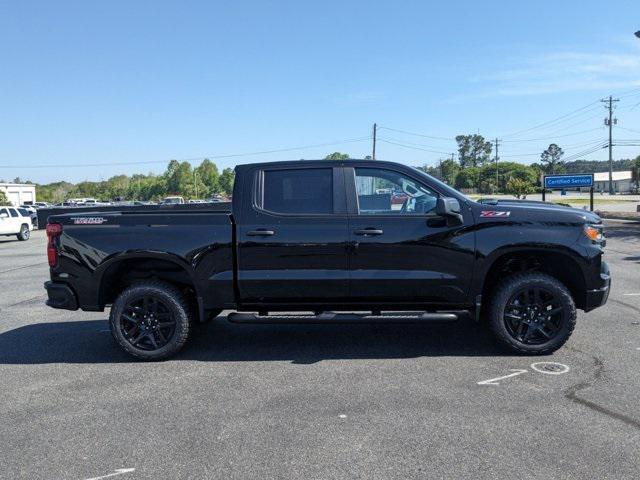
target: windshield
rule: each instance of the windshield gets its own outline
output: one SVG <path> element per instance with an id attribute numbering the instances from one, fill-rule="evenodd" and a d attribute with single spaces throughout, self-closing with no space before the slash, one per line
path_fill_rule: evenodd
<path id="1" fill-rule="evenodd" d="M 440 180 L 428 174 L 416 167 L 414 167 L 419 173 L 421 175 L 425 177 L 440 190 L 445 192 L 450 196 L 459 198 L 462 197 L 465 201 L 473 202 L 474 200 Z"/>

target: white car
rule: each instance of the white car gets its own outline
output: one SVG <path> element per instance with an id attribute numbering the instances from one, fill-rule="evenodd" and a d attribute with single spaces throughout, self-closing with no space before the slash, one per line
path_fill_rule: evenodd
<path id="1" fill-rule="evenodd" d="M 161 202 L 164 204 L 184 204 L 185 202 L 183 197 L 179 196 L 168 196 Z"/>
<path id="2" fill-rule="evenodd" d="M 0 207 L 0 235 L 16 235 L 19 240 L 24 241 L 29 239 L 32 228 L 32 221 L 29 215 L 22 215 L 15 207 Z"/>

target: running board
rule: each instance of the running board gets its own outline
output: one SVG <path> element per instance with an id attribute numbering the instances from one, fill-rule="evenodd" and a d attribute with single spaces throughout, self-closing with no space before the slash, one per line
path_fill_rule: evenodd
<path id="1" fill-rule="evenodd" d="M 385 314 L 360 314 L 325 312 L 317 315 L 307 314 L 290 314 L 260 315 L 252 313 L 244 313 L 234 312 L 227 315 L 227 320 L 232 323 L 251 324 L 347 324 L 410 324 L 434 322 L 454 322 L 458 320 L 458 313 L 417 313 L 413 312 L 402 314 L 395 313 Z"/>

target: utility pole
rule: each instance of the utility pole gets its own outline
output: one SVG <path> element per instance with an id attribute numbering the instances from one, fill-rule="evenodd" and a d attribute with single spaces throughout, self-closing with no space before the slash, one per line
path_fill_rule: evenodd
<path id="1" fill-rule="evenodd" d="M 612 143 L 612 132 L 613 124 L 617 123 L 617 119 L 613 119 L 613 103 L 619 101 L 619 99 L 614 99 L 610 95 L 608 99 L 602 99 L 601 102 L 605 103 L 605 108 L 607 108 L 609 113 L 608 119 L 605 117 L 605 123 L 609 128 L 609 138 L 608 142 L 609 160 L 609 194 L 614 195 L 613 181 L 612 176 L 613 166 Z"/>
<path id="2" fill-rule="evenodd" d="M 193 171 L 194 177 L 194 183 L 195 197 L 197 200 L 198 196 L 198 192 L 197 177 L 197 172 L 194 168 L 194 173 Z"/>
<path id="3" fill-rule="evenodd" d="M 495 156 L 496 176 L 496 192 L 497 192 L 499 185 L 499 180 L 498 163 L 499 157 L 498 153 L 499 145 L 499 140 L 497 137 L 495 140 Z"/>
<path id="4" fill-rule="evenodd" d="M 372 159 L 375 160 L 376 158 L 376 145 L 377 127 L 377 123 L 374 123 L 373 126 L 373 142 L 372 155 Z"/>

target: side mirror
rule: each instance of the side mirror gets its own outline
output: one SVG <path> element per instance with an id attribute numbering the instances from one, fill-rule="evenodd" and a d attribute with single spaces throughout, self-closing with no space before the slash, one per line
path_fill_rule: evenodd
<path id="1" fill-rule="evenodd" d="M 0 219 L 4 219 L 9 217 L 10 216 L 6 213 L 1 213 L 0 215 Z"/>
<path id="2" fill-rule="evenodd" d="M 457 199 L 449 197 L 438 197 L 435 210 L 436 214 L 443 217 L 452 218 L 456 218 L 461 224 L 463 221 L 463 217 L 461 213 L 461 209 L 459 201 Z"/>

